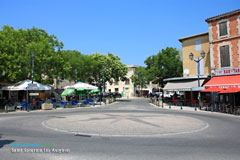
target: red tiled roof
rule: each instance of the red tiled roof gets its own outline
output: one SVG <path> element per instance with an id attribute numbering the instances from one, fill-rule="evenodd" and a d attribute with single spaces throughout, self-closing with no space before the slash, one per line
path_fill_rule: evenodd
<path id="1" fill-rule="evenodd" d="M 217 20 L 225 17 L 230 16 L 235 14 L 240 13 L 240 9 L 236 9 L 238 10 L 234 10 L 226 13 L 211 17 L 206 19 L 205 21 L 209 23 L 209 22 Z"/>

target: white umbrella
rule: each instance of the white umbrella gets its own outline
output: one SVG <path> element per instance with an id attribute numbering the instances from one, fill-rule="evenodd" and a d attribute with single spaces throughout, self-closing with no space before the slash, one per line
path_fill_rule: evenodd
<path id="1" fill-rule="evenodd" d="M 63 89 L 67 89 L 71 87 L 68 85 L 64 87 L 63 88 Z"/>
<path id="2" fill-rule="evenodd" d="M 21 90 L 27 90 L 27 86 L 28 88 L 30 83 L 31 86 L 32 82 L 31 80 L 23 80 L 25 81 L 21 81 L 13 85 L 2 87 L 2 90 L 16 91 Z M 46 85 L 41 84 L 37 82 L 33 82 L 34 86 L 34 89 L 29 89 L 32 90 L 51 90 L 51 87 Z"/>
<path id="3" fill-rule="evenodd" d="M 78 89 L 84 89 L 89 90 L 98 89 L 98 87 L 85 83 L 81 82 L 78 82 L 73 85 L 69 87 L 71 88 Z"/>

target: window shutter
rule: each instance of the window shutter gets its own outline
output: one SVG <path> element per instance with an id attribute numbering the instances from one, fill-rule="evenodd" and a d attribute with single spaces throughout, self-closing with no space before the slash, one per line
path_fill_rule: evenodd
<path id="1" fill-rule="evenodd" d="M 229 67 L 230 65 L 230 59 L 229 50 L 229 46 L 227 45 L 223 46 L 221 46 L 220 49 L 220 53 L 221 67 Z"/>
<path id="2" fill-rule="evenodd" d="M 223 23 L 219 23 L 219 26 L 220 36 L 223 36 L 228 34 L 227 31 L 227 22 L 221 22 Z"/>
<path id="3" fill-rule="evenodd" d="M 230 66 L 230 58 L 229 51 L 229 47 L 227 44 L 225 47 L 225 59 L 224 59 L 226 67 Z"/>
<path id="4" fill-rule="evenodd" d="M 220 57 L 221 63 L 221 67 L 224 67 L 224 46 L 221 46 L 220 49 Z"/>

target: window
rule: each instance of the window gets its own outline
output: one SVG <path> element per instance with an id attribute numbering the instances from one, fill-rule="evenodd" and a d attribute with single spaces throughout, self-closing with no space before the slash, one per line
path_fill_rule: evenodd
<path id="1" fill-rule="evenodd" d="M 129 85 L 130 84 L 130 80 L 128 79 L 125 80 L 125 85 Z"/>
<path id="2" fill-rule="evenodd" d="M 196 40 L 195 43 L 195 50 L 197 51 L 201 51 L 201 40 Z"/>
<path id="3" fill-rule="evenodd" d="M 221 46 L 220 49 L 220 55 L 221 67 L 230 67 L 230 58 L 229 49 L 229 45 L 224 45 L 226 46 Z"/>
<path id="4" fill-rule="evenodd" d="M 226 21 L 224 22 L 219 23 L 219 30 L 220 36 L 223 36 L 228 35 L 227 26 L 227 22 Z"/>
<path id="5" fill-rule="evenodd" d="M 119 89 L 117 88 L 115 88 L 115 92 L 119 92 Z"/>

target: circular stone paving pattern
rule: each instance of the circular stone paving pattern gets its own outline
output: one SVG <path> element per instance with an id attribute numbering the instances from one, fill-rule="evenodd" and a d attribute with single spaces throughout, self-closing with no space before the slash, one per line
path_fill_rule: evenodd
<path id="1" fill-rule="evenodd" d="M 189 133 L 200 131 L 208 127 L 208 125 L 201 120 L 185 116 L 174 115 L 164 114 L 136 113 L 131 114 L 129 113 L 108 113 L 104 114 L 96 114 L 74 115 L 62 117 L 56 117 L 43 122 L 43 125 L 48 128 L 53 129 L 57 131 L 67 132 L 71 133 L 96 136 L 154 136 L 169 135 Z"/>

